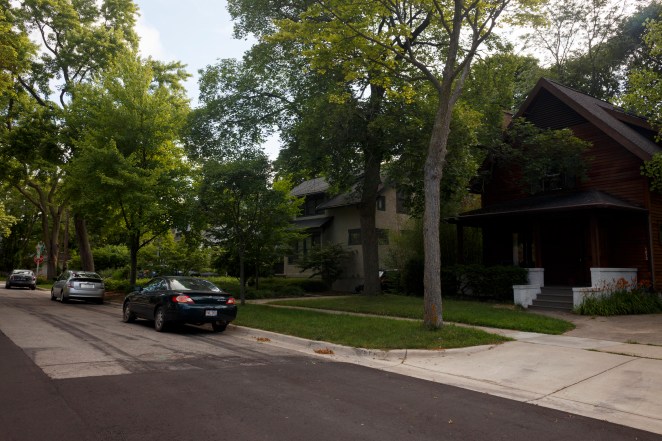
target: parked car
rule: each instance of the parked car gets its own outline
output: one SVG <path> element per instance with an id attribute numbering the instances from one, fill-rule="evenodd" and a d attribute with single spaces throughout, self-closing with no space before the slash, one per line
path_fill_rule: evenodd
<path id="1" fill-rule="evenodd" d="M 105 286 L 103 280 L 98 274 L 94 272 L 74 270 L 66 270 L 56 279 L 51 291 L 51 300 L 59 300 L 64 303 L 71 299 L 75 299 L 89 301 L 102 304 L 104 300 L 105 290 Z"/>
<path id="2" fill-rule="evenodd" d="M 32 290 L 36 290 L 36 277 L 33 271 L 24 269 L 14 269 L 11 273 L 6 280 L 5 284 L 5 288 L 10 289 L 13 287 L 26 287 Z"/>
<path id="3" fill-rule="evenodd" d="M 181 276 L 165 276 L 152 278 L 145 287 L 137 289 L 126 296 L 123 305 L 123 322 L 132 322 L 137 318 L 142 318 L 154 321 L 155 330 L 161 332 L 165 330 L 172 324 L 181 324 L 186 323 L 198 325 L 210 323 L 214 331 L 219 332 L 224 331 L 229 323 L 236 318 L 237 310 L 235 299 L 231 295 L 207 280 L 193 277 Z"/>

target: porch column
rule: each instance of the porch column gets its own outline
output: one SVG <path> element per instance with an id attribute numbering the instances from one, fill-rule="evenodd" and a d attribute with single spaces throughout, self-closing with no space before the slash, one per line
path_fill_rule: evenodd
<path id="1" fill-rule="evenodd" d="M 533 250 L 532 250 L 535 267 L 540 268 L 544 268 L 544 262 L 542 261 L 541 244 L 541 239 L 540 224 L 537 220 L 532 227 L 532 234 Z"/>
<path id="2" fill-rule="evenodd" d="M 589 267 L 599 268 L 603 266 L 601 260 L 601 251 L 600 240 L 599 223 L 596 215 L 593 212 L 590 217 L 590 239 L 591 261 Z"/>

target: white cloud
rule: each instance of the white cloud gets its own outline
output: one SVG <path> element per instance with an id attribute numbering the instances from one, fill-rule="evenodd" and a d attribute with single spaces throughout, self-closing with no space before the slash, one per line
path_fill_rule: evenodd
<path id="1" fill-rule="evenodd" d="M 142 17 L 138 17 L 136 27 L 136 31 L 140 39 L 140 52 L 142 56 L 146 57 L 150 56 L 155 59 L 162 59 L 166 58 L 166 51 L 162 45 L 160 32 L 157 28 L 151 25 Z"/>

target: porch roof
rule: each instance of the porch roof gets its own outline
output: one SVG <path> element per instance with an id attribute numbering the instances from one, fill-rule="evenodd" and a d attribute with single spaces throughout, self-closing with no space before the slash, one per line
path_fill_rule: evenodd
<path id="1" fill-rule="evenodd" d="M 605 209 L 647 213 L 647 209 L 629 203 L 603 192 L 596 190 L 592 191 L 536 196 L 512 201 L 462 213 L 455 217 L 446 220 L 452 223 L 479 223 L 484 220 L 500 217 L 570 211 L 601 209 Z"/>
<path id="2" fill-rule="evenodd" d="M 303 229 L 319 228 L 325 225 L 334 218 L 332 217 L 324 217 L 306 218 L 296 219 L 292 220 L 292 222 L 296 228 Z"/>

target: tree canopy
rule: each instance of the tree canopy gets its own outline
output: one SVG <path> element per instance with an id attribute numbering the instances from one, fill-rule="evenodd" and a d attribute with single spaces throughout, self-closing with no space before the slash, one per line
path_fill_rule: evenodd
<path id="1" fill-rule="evenodd" d="M 131 253 L 131 283 L 135 283 L 138 251 L 147 244 L 174 228 L 186 229 L 188 223 L 186 215 L 192 188 L 190 167 L 184 159 L 184 149 L 176 143 L 190 107 L 181 84 L 187 75 L 178 63 L 165 64 L 148 59 L 143 60 L 129 52 L 114 61 L 112 66 L 90 83 L 77 86 L 75 90 L 77 98 L 71 106 L 68 116 L 69 126 L 81 134 L 75 144 L 79 152 L 68 164 L 67 194 L 79 212 L 94 216 L 104 216 L 109 224 L 123 225 L 124 236 Z"/>

